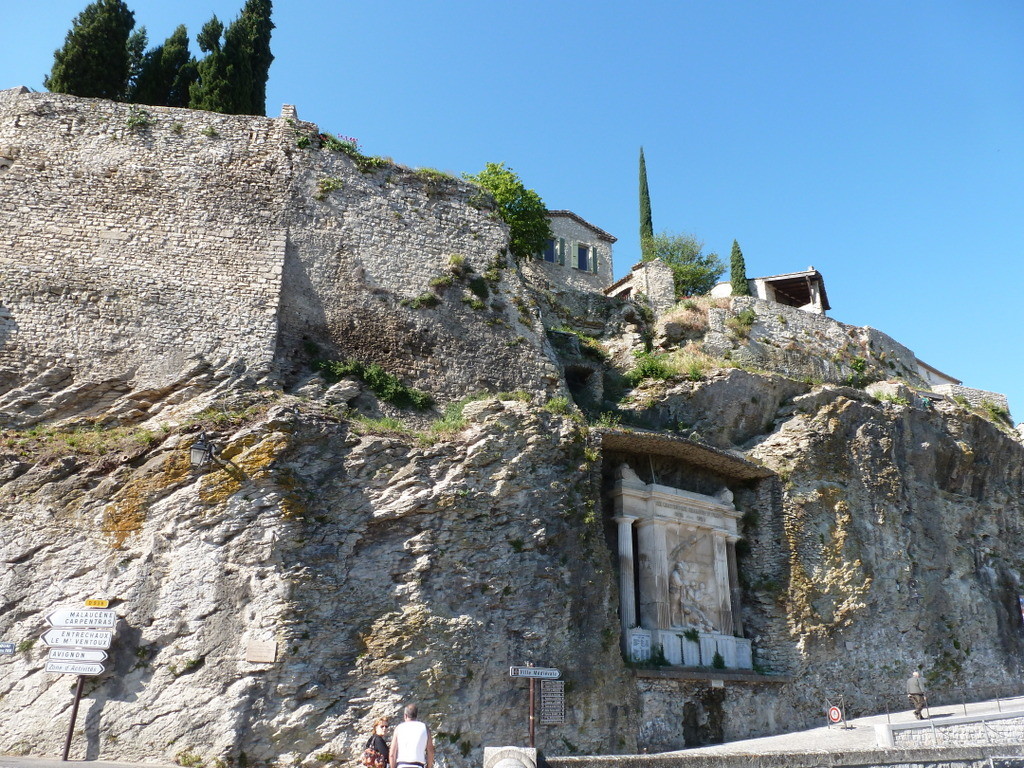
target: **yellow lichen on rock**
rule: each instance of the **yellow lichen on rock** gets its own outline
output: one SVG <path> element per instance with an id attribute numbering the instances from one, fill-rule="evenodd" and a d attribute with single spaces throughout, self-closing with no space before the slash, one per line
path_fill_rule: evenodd
<path id="1" fill-rule="evenodd" d="M 864 571 L 861 558 L 852 556 L 850 537 L 852 517 L 848 503 L 839 497 L 841 489 L 826 486 L 797 502 L 798 509 L 789 517 L 786 532 L 791 554 L 791 570 L 788 597 L 790 608 L 790 630 L 794 635 L 813 636 L 827 636 L 839 628 L 850 623 L 856 613 L 866 607 L 864 599 L 873 581 Z M 832 509 L 834 516 L 828 536 L 820 534 L 821 548 L 813 547 L 813 531 L 808 529 L 811 516 L 805 504 Z"/>
<path id="2" fill-rule="evenodd" d="M 247 485 L 264 481 L 272 477 L 274 464 L 289 444 L 288 436 L 278 431 L 267 435 L 249 433 L 227 445 L 219 456 L 219 466 L 202 477 L 199 492 L 200 499 L 206 506 L 219 506 Z"/>
<path id="3" fill-rule="evenodd" d="M 110 538 L 112 548 L 121 549 L 129 536 L 141 530 L 146 520 L 146 510 L 152 502 L 168 493 L 188 476 L 190 465 L 188 450 L 174 450 L 165 458 L 158 472 L 131 479 L 117 491 L 103 512 L 102 532 Z"/>

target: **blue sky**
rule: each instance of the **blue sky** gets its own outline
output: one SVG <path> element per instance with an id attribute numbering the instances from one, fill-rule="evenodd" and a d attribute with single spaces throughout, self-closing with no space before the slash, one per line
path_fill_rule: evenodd
<path id="1" fill-rule="evenodd" d="M 836 0 L 584 2 L 522 0 L 514 3 L 467 1 L 322 2 L 277 0 L 268 114 L 287 102 L 325 131 L 357 137 L 365 153 L 387 155 L 406 165 L 475 173 L 488 161 L 506 162 L 553 208 L 568 208 L 615 235 L 616 276 L 622 276 L 638 258 L 637 157 L 641 144 L 646 154 L 655 230 L 693 233 L 727 261 L 733 238 L 740 241 L 750 276 L 797 271 L 813 265 L 824 274 L 835 320 L 878 328 L 913 349 L 920 358 L 971 386 L 1005 393 L 1018 420 L 1024 417 L 1024 368 L 1017 294 L 1024 288 L 1024 7 L 1018 0 Z M 0 87 L 24 85 L 37 89 L 83 0 L 0 1 L 5 21 Z M 234 19 L 245 0 L 126 0 L 156 44 L 183 22 L 193 37 L 213 12 L 223 20 Z"/>

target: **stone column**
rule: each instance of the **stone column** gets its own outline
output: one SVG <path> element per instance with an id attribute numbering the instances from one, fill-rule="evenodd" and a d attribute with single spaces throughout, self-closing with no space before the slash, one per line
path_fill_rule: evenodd
<path id="1" fill-rule="evenodd" d="M 634 561 L 632 535 L 632 524 L 638 518 L 631 516 L 620 516 L 613 518 L 618 525 L 618 545 L 620 581 L 620 618 L 624 639 L 628 629 L 637 626 L 634 575 Z"/>
<path id="2" fill-rule="evenodd" d="M 714 552 L 714 569 L 717 592 L 717 607 L 720 633 L 726 635 L 733 635 L 733 617 L 730 602 L 730 588 L 729 569 L 727 553 L 726 538 L 723 534 L 716 531 L 713 536 Z"/>
<path id="3" fill-rule="evenodd" d="M 665 527 L 659 522 L 647 519 L 638 521 L 638 550 L 640 610 L 640 625 L 646 629 L 668 629 L 671 621 L 669 599 L 667 549 Z"/>
<path id="4" fill-rule="evenodd" d="M 733 626 L 733 633 L 738 636 L 743 637 L 743 628 L 741 610 L 741 594 L 738 577 L 738 570 L 736 556 L 736 539 L 727 539 L 728 572 Z"/>

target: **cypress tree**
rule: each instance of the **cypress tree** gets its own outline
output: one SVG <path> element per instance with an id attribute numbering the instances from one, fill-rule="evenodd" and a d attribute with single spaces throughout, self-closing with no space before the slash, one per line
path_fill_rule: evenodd
<path id="1" fill-rule="evenodd" d="M 271 33 L 275 25 L 271 22 L 272 0 L 247 0 L 239 18 L 229 30 L 228 37 L 232 37 L 232 29 L 237 27 L 239 52 L 237 59 L 245 62 L 243 70 L 249 82 L 237 84 L 240 90 L 238 102 L 241 107 L 243 101 L 247 107 L 244 113 L 263 115 L 266 111 L 266 86 L 269 76 L 269 69 L 274 58 L 270 49 Z"/>
<path id="2" fill-rule="evenodd" d="M 190 90 L 190 107 L 233 114 L 264 114 L 266 85 L 273 56 L 270 52 L 270 37 L 273 26 L 270 20 L 272 5 L 271 0 L 247 0 L 240 16 L 226 28 L 215 16 L 204 27 L 197 39 L 201 49 L 208 55 L 196 65 L 198 78 Z"/>
<path id="3" fill-rule="evenodd" d="M 649 192 L 644 152 L 641 146 L 639 161 L 639 200 L 641 253 L 642 261 L 647 261 L 654 258 L 652 244 L 654 236 Z"/>
<path id="4" fill-rule="evenodd" d="M 189 87 L 196 77 L 196 63 L 189 53 L 187 29 L 184 25 L 179 25 L 163 44 L 147 52 L 142 63 L 139 75 L 131 92 L 130 101 L 151 105 L 184 107 L 189 105 Z"/>
<path id="5" fill-rule="evenodd" d="M 53 68 L 48 76 L 44 77 L 44 85 L 49 91 L 87 97 L 104 98 L 117 100 L 123 98 L 128 84 L 130 69 L 129 38 L 134 27 L 134 15 L 121 0 L 98 0 L 87 6 L 73 21 L 62 48 L 55 51 Z"/>
<path id="6" fill-rule="evenodd" d="M 229 63 L 221 42 L 224 26 L 214 15 L 203 27 L 197 37 L 200 50 L 208 54 L 196 64 L 197 78 L 190 86 L 189 107 L 196 109 L 227 113 L 234 113 L 232 96 L 228 71 Z"/>
<path id="7" fill-rule="evenodd" d="M 732 246 L 730 267 L 731 289 L 732 296 L 751 296 L 748 280 L 746 274 L 745 261 L 741 249 L 735 239 Z"/>
<path id="8" fill-rule="evenodd" d="M 118 100 L 131 101 L 130 96 L 134 91 L 138 78 L 141 73 L 145 58 L 145 51 L 148 44 L 148 35 L 145 27 L 141 27 L 130 35 L 127 42 L 128 62 L 128 72 L 122 93 Z"/>

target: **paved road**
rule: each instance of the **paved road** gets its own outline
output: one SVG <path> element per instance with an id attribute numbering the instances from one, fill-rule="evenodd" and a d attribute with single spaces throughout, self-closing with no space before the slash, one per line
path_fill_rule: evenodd
<path id="1" fill-rule="evenodd" d="M 848 722 L 848 729 L 838 726 L 826 727 L 762 738 L 738 741 L 707 747 L 691 748 L 674 754 L 750 754 L 851 751 L 877 750 L 874 728 L 875 723 L 905 723 L 914 721 L 913 711 L 909 709 L 904 711 L 855 719 Z M 966 715 L 979 715 L 1004 711 L 1024 711 L 1024 696 L 1019 698 L 970 703 L 966 704 Z M 940 718 L 965 715 L 964 705 L 950 705 L 930 708 L 931 718 Z"/>
<path id="2" fill-rule="evenodd" d="M 899 712 L 860 718 L 847 722 L 847 729 L 840 726 L 826 727 L 762 738 L 731 742 L 719 745 L 689 749 L 665 754 L 706 755 L 761 755 L 775 753 L 805 753 L 871 751 L 877 749 L 874 728 L 875 723 L 905 723 L 914 721 L 912 709 Z M 124 768 L 178 768 L 159 764 L 144 764 L 100 761 L 72 760 L 65 763 L 55 758 L 35 758 L 0 756 L 0 768 Z M 966 715 L 979 715 L 1003 711 L 1024 711 L 1024 697 L 1010 699 L 971 703 L 966 704 Z M 965 715 L 964 705 L 950 705 L 930 708 L 930 715 L 934 718 Z"/>
<path id="3" fill-rule="evenodd" d="M 90 768 L 172 768 L 168 766 L 159 764 L 146 764 L 100 761 L 94 761 L 71 759 L 64 763 L 59 758 L 39 758 L 4 756 L 0 756 L 0 768 L 82 768 L 86 766 Z"/>

